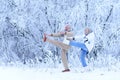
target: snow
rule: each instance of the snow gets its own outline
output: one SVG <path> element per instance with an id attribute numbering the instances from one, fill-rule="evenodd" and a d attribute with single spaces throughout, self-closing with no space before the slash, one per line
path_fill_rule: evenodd
<path id="1" fill-rule="evenodd" d="M 120 75 L 120 18 L 120 0 L 0 0 L 0 80 L 120 80 L 119 73 Z M 51 33 L 58 32 L 63 30 L 66 24 L 69 24 L 75 33 L 76 34 L 81 34 L 85 27 L 89 27 L 94 30 L 95 36 L 95 46 L 93 52 L 89 55 L 88 56 L 87 62 L 89 63 L 90 67 L 95 69 L 92 71 L 88 71 L 83 73 L 81 72 L 81 68 L 71 68 L 71 72 L 67 73 L 62 73 L 61 70 L 63 69 L 59 68 L 60 64 L 63 68 L 63 65 L 61 65 L 61 50 L 52 45 L 48 43 L 43 43 L 43 34 L 46 33 Z M 78 55 L 80 54 L 80 49 L 73 47 L 71 47 L 71 48 L 68 52 L 69 65 L 73 67 L 79 66 L 79 59 Z M 33 67 L 35 68 L 17 67 L 13 67 L 3 66 L 8 64 L 16 66 L 18 66 L 22 64 L 27 66 L 32 65 L 37 65 Z M 48 66 L 43 68 L 40 68 L 44 66 Z M 40 66 L 37 69 L 36 66 Z M 55 68 L 50 68 L 52 67 L 57 67 Z M 55 40 L 57 40 L 56 37 Z"/>
<path id="2" fill-rule="evenodd" d="M 120 75 L 119 77 L 120 71 L 106 71 L 98 69 L 97 69 L 93 71 L 88 71 L 81 73 L 83 72 L 75 71 L 75 69 L 73 69 L 69 72 L 63 73 L 62 74 L 61 69 L 57 68 L 25 68 L 9 67 L 0 67 L 0 80 L 120 80 Z"/>

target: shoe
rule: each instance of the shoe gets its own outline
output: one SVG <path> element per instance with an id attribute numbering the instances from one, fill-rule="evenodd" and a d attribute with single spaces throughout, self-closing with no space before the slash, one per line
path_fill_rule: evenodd
<path id="1" fill-rule="evenodd" d="M 88 66 L 81 68 L 81 72 L 87 72 L 91 71 L 90 67 Z"/>
<path id="2" fill-rule="evenodd" d="M 70 70 L 71 69 L 66 69 L 61 72 L 69 72 Z"/>
<path id="3" fill-rule="evenodd" d="M 46 42 L 47 36 L 46 38 L 46 34 L 44 34 L 43 41 Z"/>

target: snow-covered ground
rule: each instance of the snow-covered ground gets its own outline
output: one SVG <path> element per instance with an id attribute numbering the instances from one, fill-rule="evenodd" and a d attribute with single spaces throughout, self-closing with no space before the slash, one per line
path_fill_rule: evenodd
<path id="1" fill-rule="evenodd" d="M 98 69 L 95 70 L 82 73 L 81 72 L 77 70 L 77 71 L 74 69 L 71 70 L 71 72 L 62 73 L 61 70 L 62 69 L 56 68 L 51 69 L 53 68 L 24 68 L 8 67 L 0 67 L 0 80 L 120 80 L 120 71 L 106 71 Z"/>

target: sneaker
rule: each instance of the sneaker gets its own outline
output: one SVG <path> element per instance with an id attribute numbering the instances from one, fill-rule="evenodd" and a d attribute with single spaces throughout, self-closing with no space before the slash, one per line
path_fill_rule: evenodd
<path id="1" fill-rule="evenodd" d="M 69 72 L 70 70 L 71 69 L 66 69 L 61 72 Z"/>
<path id="2" fill-rule="evenodd" d="M 46 38 L 46 34 L 44 34 L 43 41 L 46 42 L 47 36 Z"/>
<path id="3" fill-rule="evenodd" d="M 84 67 L 82 67 L 81 70 L 81 72 L 87 72 L 91 71 L 90 67 L 88 66 Z"/>

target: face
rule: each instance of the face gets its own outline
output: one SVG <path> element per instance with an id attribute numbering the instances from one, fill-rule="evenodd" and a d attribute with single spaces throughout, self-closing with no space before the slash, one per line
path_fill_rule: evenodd
<path id="1" fill-rule="evenodd" d="M 88 28 L 87 27 L 84 31 L 84 34 L 87 35 L 90 33 L 90 29 Z"/>
<path id="2" fill-rule="evenodd" d="M 68 24 L 65 28 L 65 31 L 70 31 L 71 29 L 69 25 Z"/>

